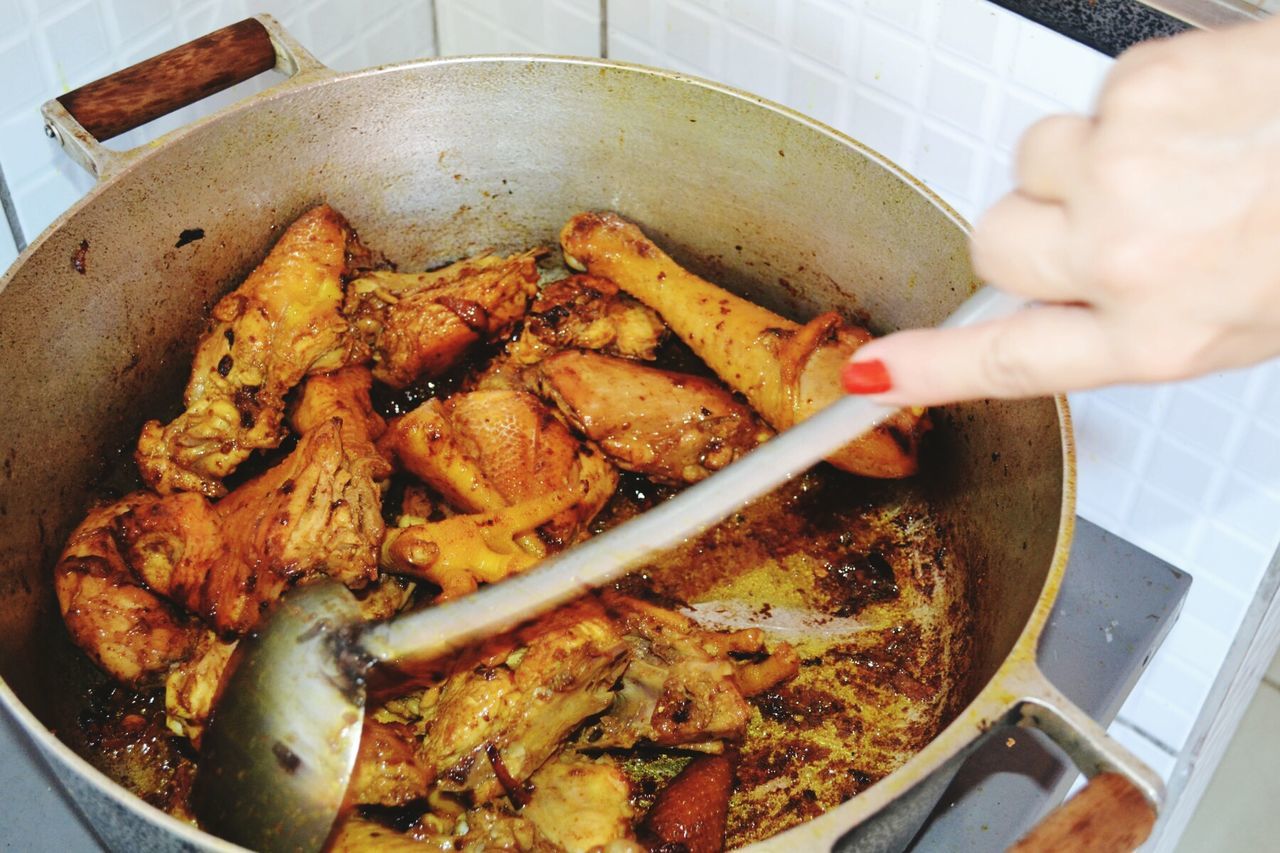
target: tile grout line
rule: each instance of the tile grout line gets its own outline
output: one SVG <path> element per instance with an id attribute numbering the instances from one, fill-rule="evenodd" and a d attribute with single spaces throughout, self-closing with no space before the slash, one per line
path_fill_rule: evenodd
<path id="1" fill-rule="evenodd" d="M 27 244 L 13 199 L 8 185 L 5 179 L 2 166 L 0 166 L 0 206 L 3 210 L 4 217 L 7 222 L 16 251 L 20 254 L 26 248 Z"/>
<path id="2" fill-rule="evenodd" d="M 442 47 L 440 41 L 440 34 L 438 14 L 438 4 L 437 0 L 430 0 L 429 4 L 430 12 L 430 22 L 432 43 L 434 56 L 438 58 L 442 55 Z"/>
<path id="3" fill-rule="evenodd" d="M 603 59 L 609 59 L 608 40 L 608 4 L 609 0 L 599 0 L 599 18 L 600 22 L 599 31 L 599 57 Z"/>
<path id="4" fill-rule="evenodd" d="M 1118 716 L 1116 719 L 1122 722 L 1129 728 L 1143 737 L 1155 746 L 1171 756 L 1177 757 L 1181 751 L 1172 747 L 1161 739 L 1153 734 L 1135 720 L 1131 718 L 1122 718 Z"/>

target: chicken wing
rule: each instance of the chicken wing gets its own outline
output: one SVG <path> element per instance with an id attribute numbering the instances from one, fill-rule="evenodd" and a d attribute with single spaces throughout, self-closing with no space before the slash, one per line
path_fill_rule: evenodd
<path id="1" fill-rule="evenodd" d="M 713 382 L 696 376 L 657 369 L 624 359 L 576 350 L 567 350 L 551 356 L 525 371 L 530 387 L 555 406 L 582 433 L 598 445 L 622 469 L 644 474 L 657 482 L 680 485 L 696 482 L 724 467 L 771 436 L 772 431 L 760 424 L 750 408 L 736 401 L 731 394 Z"/>
<path id="2" fill-rule="evenodd" d="M 620 291 L 617 285 L 606 279 L 588 275 L 573 275 L 546 285 L 540 292 L 526 318 L 519 338 L 507 347 L 507 352 L 520 364 L 532 364 L 557 351 L 571 348 L 591 350 L 636 359 L 653 360 L 659 347 L 670 333 L 656 312 Z"/>
<path id="3" fill-rule="evenodd" d="M 191 656 L 204 630 L 200 623 L 139 583 L 129 568 L 112 534 L 114 520 L 150 496 L 137 492 L 116 503 L 93 510 L 73 532 L 54 570 L 54 586 L 64 621 L 74 642 L 101 668 L 123 684 L 140 685 L 167 671 L 170 666 Z"/>
<path id="4" fill-rule="evenodd" d="M 410 274 L 378 271 L 351 282 L 344 309 L 358 335 L 373 352 L 375 379 L 401 389 L 422 378 L 436 378 L 454 367 L 477 342 L 499 340 L 522 317 L 536 289 L 539 276 L 536 260 L 547 252 L 541 248 L 506 258 L 490 255 L 460 261 L 433 272 Z"/>
<path id="5" fill-rule="evenodd" d="M 868 331 L 846 323 L 836 313 L 822 314 L 803 326 L 726 291 L 680 267 L 633 224 L 612 213 L 584 213 L 572 217 L 560 235 L 567 264 L 610 279 L 636 298 L 657 311 L 671 328 L 728 385 L 744 395 L 759 414 L 775 429 L 783 430 L 808 417 L 843 396 L 839 371 L 851 353 L 872 337 Z M 880 427 L 828 457 L 828 461 L 846 471 L 867 476 L 891 478 L 909 476 L 917 471 L 919 442 L 929 423 L 923 409 L 898 413 Z"/>
<path id="6" fill-rule="evenodd" d="M 184 399 L 186 410 L 167 426 L 152 420 L 144 426 L 135 456 L 145 482 L 159 492 L 194 491 L 213 497 L 226 493 L 221 481 L 256 449 L 277 447 L 283 437 L 284 395 L 309 372 L 331 371 L 357 358 L 356 343 L 341 312 L 344 279 L 357 270 L 372 265 L 371 256 L 339 213 L 325 205 L 303 214 L 286 231 L 264 260 L 236 290 L 221 299 L 212 310 L 213 326 L 198 345 Z"/>

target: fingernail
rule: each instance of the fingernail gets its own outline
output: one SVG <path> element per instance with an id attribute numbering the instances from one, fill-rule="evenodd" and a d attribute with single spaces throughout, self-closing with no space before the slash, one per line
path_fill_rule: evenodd
<path id="1" fill-rule="evenodd" d="M 847 363 L 842 370 L 842 383 L 846 392 L 853 394 L 874 394 L 881 393 L 891 390 L 892 384 L 887 368 L 881 360 L 869 360 L 867 361 Z"/>

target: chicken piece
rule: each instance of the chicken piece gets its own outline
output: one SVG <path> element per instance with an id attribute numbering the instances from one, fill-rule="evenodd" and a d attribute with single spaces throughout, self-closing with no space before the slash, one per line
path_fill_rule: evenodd
<path id="1" fill-rule="evenodd" d="M 239 642 L 237 638 L 223 639 L 215 631 L 205 629 L 194 652 L 190 658 L 176 665 L 166 676 L 165 687 L 166 727 L 176 735 L 189 739 L 194 747 L 199 749 L 200 741 L 212 711 L 221 695 L 223 679 Z"/>
<path id="2" fill-rule="evenodd" d="M 519 364 L 532 364 L 557 351 L 571 348 L 591 350 L 634 359 L 652 360 L 669 332 L 656 312 L 621 292 L 616 284 L 606 279 L 588 275 L 573 275 L 547 285 L 542 289 L 525 320 L 520 337 L 506 349 Z"/>
<path id="3" fill-rule="evenodd" d="M 129 568 L 111 533 L 115 519 L 151 496 L 137 492 L 116 503 L 93 510 L 73 532 L 54 570 L 54 585 L 63 619 L 74 642 L 102 669 L 123 684 L 134 686 L 148 683 L 194 653 L 204 628 L 196 621 L 139 583 Z"/>
<path id="4" fill-rule="evenodd" d="M 300 434 L 304 435 L 320 427 L 333 418 L 339 418 L 344 451 L 356 465 L 366 467 L 369 478 L 380 482 L 389 478 L 392 472 L 391 462 L 382 456 L 375 443 L 386 431 L 386 421 L 374 410 L 370 397 L 372 375 L 366 366 L 351 366 L 332 373 L 314 375 L 308 378 L 290 418 L 290 425 Z"/>
<path id="5" fill-rule="evenodd" d="M 609 589 L 601 595 L 609 615 L 617 621 L 631 650 L 631 660 L 622 678 L 622 686 L 611 709 L 584 732 L 583 742 L 593 748 L 629 748 L 642 741 L 710 752 L 722 751 L 724 740 L 737 741 L 744 736 L 751 713 L 738 680 L 742 669 L 727 657 L 730 652 L 757 654 L 763 651 L 763 633 L 756 629 L 725 634 L 703 630 L 686 617 L 666 608 Z M 755 670 L 766 663 L 748 664 L 747 674 L 768 673 L 775 678 L 768 686 L 791 677 L 798 671 L 798 658 L 790 647 L 783 643 L 768 660 L 778 659 L 765 670 Z M 750 681 L 755 689 L 767 680 L 757 677 Z"/>
<path id="6" fill-rule="evenodd" d="M 420 379 L 438 377 L 453 368 L 471 347 L 481 342 L 497 340 L 509 332 L 523 315 L 540 279 L 536 262 L 547 250 L 536 249 L 506 258 L 490 255 L 463 260 L 432 272 L 412 274 L 377 271 L 350 283 L 344 309 L 358 335 L 373 352 L 375 379 L 397 388 L 405 387 Z"/>
<path id="7" fill-rule="evenodd" d="M 176 735 L 188 738 L 197 749 L 209 718 L 221 694 L 223 677 L 239 639 L 225 639 L 212 630 L 205 630 L 191 656 L 173 667 L 168 673 L 165 683 L 166 727 Z M 387 620 L 409 602 L 414 586 L 411 582 L 392 577 L 383 577 L 376 583 L 356 592 L 361 618 L 367 621 Z"/>
<path id="8" fill-rule="evenodd" d="M 449 505 L 459 511 L 475 513 L 500 509 L 509 505 L 497 488 L 488 482 L 473 442 L 458 434 L 447 415 L 451 412 L 439 399 L 430 399 L 410 412 L 392 421 L 378 446 L 381 451 L 440 494 Z"/>
<path id="9" fill-rule="evenodd" d="M 866 330 L 846 323 L 836 314 L 827 312 L 801 325 L 724 290 L 680 267 L 631 223 L 610 212 L 574 215 L 560 235 L 567 264 L 613 280 L 624 290 L 658 312 L 672 330 L 728 385 L 745 396 L 752 406 L 775 430 L 785 430 L 844 396 L 839 374 L 848 357 L 872 336 Z M 845 471 L 866 476 L 897 479 L 917 472 L 919 442 L 929 425 L 924 409 L 898 412 L 878 428 L 829 456 L 828 461 Z"/>
<path id="10" fill-rule="evenodd" d="M 444 404 L 432 399 L 393 423 L 379 446 L 439 493 L 456 509 L 466 512 L 488 512 L 569 491 L 579 497 L 539 529 L 540 537 L 521 538 L 520 545 L 537 558 L 575 541 L 608 500 L 617 484 L 617 475 L 593 447 L 581 444 L 538 398 L 525 391 L 487 390 L 452 395 Z"/>
<path id="11" fill-rule="evenodd" d="M 194 492 L 141 500 L 114 519 L 113 528 L 129 567 L 152 589 L 204 618 L 217 632 L 240 635 L 254 628 L 264 610 L 290 586 L 323 573 L 355 589 L 377 579 L 378 554 L 384 532 L 378 484 L 371 479 L 369 459 L 347 452 L 342 440 L 342 423 L 335 418 L 305 434 L 284 461 L 214 504 Z"/>
<path id="12" fill-rule="evenodd" d="M 597 601 L 587 597 L 547 615 L 515 632 L 521 647 L 496 666 L 468 666 L 451 675 L 442 688 L 428 724 L 419 757 L 435 772 L 439 789 L 450 792 L 469 792 L 474 803 L 483 803 L 505 794 L 518 799 L 525 793 L 523 784 L 557 749 L 582 720 L 607 708 L 613 699 L 611 689 L 626 664 L 627 646 Z"/>
<path id="13" fill-rule="evenodd" d="M 490 805 L 468 810 L 466 817 L 468 830 L 457 842 L 457 849 L 465 851 L 482 851 L 490 853 L 560 853 L 559 849 L 543 837 L 532 823 L 520 815 L 512 814 L 502 808 Z"/>
<path id="14" fill-rule="evenodd" d="M 418 742 L 411 727 L 402 724 L 384 723 L 369 719 L 364 725 L 347 798 L 350 803 L 397 806 L 426 798 L 433 777 L 418 758 Z"/>
<path id="15" fill-rule="evenodd" d="M 341 312 L 344 279 L 373 261 L 341 214 L 321 205 L 298 218 L 241 286 L 214 305 L 211 328 L 198 344 L 184 398 L 186 410 L 167 426 L 153 420 L 144 425 L 135 456 L 144 481 L 159 492 L 194 491 L 212 497 L 226 493 L 221 481 L 256 449 L 277 447 L 283 438 L 284 395 L 308 373 L 332 371 L 362 356 Z"/>
<path id="16" fill-rule="evenodd" d="M 771 436 L 772 431 L 760 424 L 752 411 L 715 383 L 697 376 L 656 369 L 624 359 L 569 349 L 551 356 L 526 371 L 526 379 L 534 391 L 557 407 L 572 425 L 594 442 L 622 469 L 641 473 L 658 482 L 674 485 L 694 483 L 731 463 Z"/>
<path id="17" fill-rule="evenodd" d="M 474 592 L 479 582 L 494 583 L 528 568 L 540 560 L 543 554 L 522 547 L 519 540 L 530 537 L 528 532 L 550 522 L 580 500 L 593 498 L 588 494 L 592 483 L 600 484 L 600 478 L 586 481 L 583 493 L 567 489 L 531 499 L 494 512 L 459 515 L 433 522 L 402 516 L 402 526 L 388 532 L 382 547 L 382 564 L 388 571 L 425 579 L 441 588 L 437 603 Z"/>
<path id="18" fill-rule="evenodd" d="M 631 802 L 631 784 L 612 758 L 604 755 L 594 760 L 567 750 L 545 764 L 531 778 L 532 796 L 520 815 L 530 821 L 546 839 L 568 853 L 587 853 L 609 847 L 616 850 L 622 847 L 619 842 L 634 842 L 632 824 L 636 814 Z"/>
<path id="19" fill-rule="evenodd" d="M 710 755 L 695 758 L 659 794 L 639 830 L 649 849 L 677 849 L 691 853 L 720 853 L 724 848 L 730 797 L 734 782 L 733 763 L 728 755 Z"/>

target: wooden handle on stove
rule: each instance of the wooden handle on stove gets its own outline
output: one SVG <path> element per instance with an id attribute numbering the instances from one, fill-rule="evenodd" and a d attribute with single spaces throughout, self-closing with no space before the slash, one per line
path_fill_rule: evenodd
<path id="1" fill-rule="evenodd" d="M 1102 772 L 1090 779 L 1086 786 L 1054 811 L 1010 849 L 1010 853 L 1100 853 L 1131 853 L 1149 837 L 1156 819 L 1156 813 L 1141 791 L 1120 774 L 1112 772 Z"/>
<path id="2" fill-rule="evenodd" d="M 276 51 L 266 27 L 250 17 L 81 87 L 56 99 L 91 134 L 100 141 L 111 138 L 273 68 L 276 64 Z"/>

